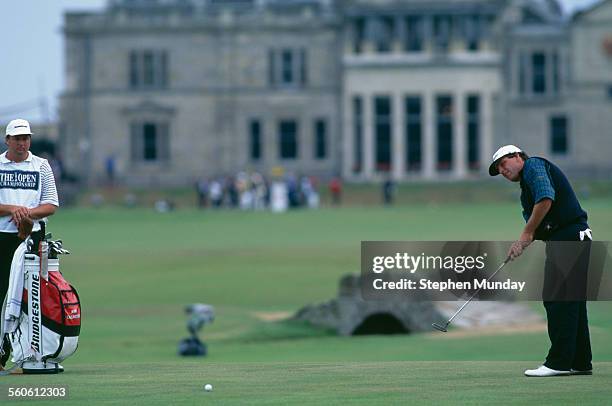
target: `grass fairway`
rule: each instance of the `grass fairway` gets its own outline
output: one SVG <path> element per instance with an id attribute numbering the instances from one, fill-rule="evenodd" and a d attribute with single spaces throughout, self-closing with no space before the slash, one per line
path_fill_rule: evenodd
<path id="1" fill-rule="evenodd" d="M 69 387 L 69 399 L 61 402 L 68 405 L 99 404 L 129 404 L 163 405 L 176 404 L 323 404 L 327 405 L 360 404 L 434 404 L 438 405 L 475 404 L 606 404 L 612 396 L 609 379 L 612 374 L 612 362 L 597 363 L 598 374 L 590 377 L 557 377 L 548 379 L 524 378 L 516 373 L 524 364 L 519 362 L 490 362 L 425 361 L 397 362 L 324 362 L 205 363 L 188 361 L 163 363 L 157 362 L 116 365 L 111 363 L 73 366 L 71 370 L 57 379 L 23 376 L 8 377 L 0 387 L 40 385 L 42 379 L 49 384 L 61 382 Z M 213 392 L 204 392 L 203 387 L 206 382 L 214 382 Z"/>
<path id="2" fill-rule="evenodd" d="M 521 377 L 523 369 L 539 365 L 547 350 L 548 340 L 544 333 L 529 333 L 448 338 L 438 333 L 402 336 L 341 337 L 300 324 L 266 321 L 264 315 L 295 311 L 305 304 L 327 300 L 336 295 L 338 276 L 359 270 L 359 246 L 361 240 L 511 240 L 518 236 L 522 225 L 518 203 L 459 204 L 417 205 L 392 208 L 350 208 L 295 212 L 279 215 L 264 213 L 179 211 L 162 215 L 143 209 L 63 209 L 51 220 L 50 229 L 74 254 L 63 259 L 62 271 L 78 289 L 83 303 L 83 327 L 78 354 L 65 362 L 66 373 L 55 376 L 3 376 L 0 386 L 68 384 L 71 398 L 61 404 L 231 404 L 238 403 L 297 404 L 394 403 L 420 402 L 429 404 L 550 403 L 602 404 L 612 397 L 612 305 L 607 302 L 589 304 L 596 373 L 593 377 L 570 377 L 541 380 Z M 182 307 L 195 301 L 215 305 L 218 319 L 202 332 L 211 354 L 205 359 L 186 359 L 176 356 L 177 342 L 187 335 Z M 595 236 L 598 240 L 612 240 L 612 200 L 584 200 Z M 205 382 L 215 385 L 212 394 L 203 392 Z"/>

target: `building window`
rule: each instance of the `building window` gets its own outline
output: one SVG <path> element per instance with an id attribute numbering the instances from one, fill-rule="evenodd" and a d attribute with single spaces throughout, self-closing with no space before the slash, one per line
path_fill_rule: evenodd
<path id="1" fill-rule="evenodd" d="M 169 127 L 167 123 L 149 122 L 137 122 L 131 124 L 131 156 L 133 161 L 138 162 L 152 162 L 167 161 L 169 158 Z"/>
<path id="2" fill-rule="evenodd" d="M 609 100 L 612 100 L 612 85 L 608 85 L 607 90 L 607 96 Z"/>
<path id="3" fill-rule="evenodd" d="M 293 51 L 285 49 L 281 53 L 281 84 L 289 85 L 294 83 L 294 70 L 293 55 Z"/>
<path id="4" fill-rule="evenodd" d="M 354 160 L 352 169 L 353 173 L 359 173 L 362 171 L 363 163 L 363 99 L 359 96 L 354 96 L 352 100 L 353 112 L 353 138 L 354 136 L 353 154 Z"/>
<path id="5" fill-rule="evenodd" d="M 535 52 L 522 50 L 517 52 L 518 62 L 518 94 L 522 97 L 545 97 L 556 96 L 562 92 L 562 79 L 561 74 L 562 70 L 560 52 L 557 48 L 550 50 L 540 50 Z"/>
<path id="6" fill-rule="evenodd" d="M 451 96 L 444 95 L 436 97 L 436 109 L 437 115 L 436 119 L 437 125 L 437 139 L 438 143 L 437 160 L 437 168 L 441 171 L 448 171 L 452 169 L 452 155 L 453 119 L 453 105 Z"/>
<path id="7" fill-rule="evenodd" d="M 421 98 L 417 96 L 410 96 L 405 98 L 406 132 L 406 167 L 407 171 L 417 171 L 421 169 L 422 158 L 422 107 Z"/>
<path id="8" fill-rule="evenodd" d="M 358 54 L 363 52 L 364 48 L 365 36 L 365 29 L 366 25 L 365 18 L 359 17 L 354 20 L 354 26 L 353 24 L 354 29 L 353 48 L 354 53 Z"/>
<path id="9" fill-rule="evenodd" d="M 129 55 L 129 84 L 132 89 L 153 89 L 166 88 L 168 84 L 168 63 L 167 52 L 162 50 L 143 50 L 141 51 L 131 51 Z"/>
<path id="10" fill-rule="evenodd" d="M 262 144 L 261 123 L 259 119 L 254 119 L 249 122 L 248 126 L 249 134 L 249 146 L 250 156 L 251 160 L 256 161 L 260 160 L 262 156 Z"/>
<path id="11" fill-rule="evenodd" d="M 392 120 L 391 101 L 390 97 L 384 96 L 374 97 L 374 130 L 376 146 L 375 148 L 376 158 L 376 170 L 382 172 L 386 172 L 390 171 L 391 163 L 391 126 Z"/>
<path id="12" fill-rule="evenodd" d="M 546 59 L 545 54 L 540 52 L 536 52 L 531 55 L 532 71 L 532 92 L 537 95 L 545 94 L 547 85 L 546 84 Z"/>
<path id="13" fill-rule="evenodd" d="M 418 16 L 410 16 L 405 19 L 406 25 L 406 35 L 404 45 L 404 50 L 408 52 L 418 52 L 423 51 L 424 31 L 424 21 L 422 17 Z"/>
<path id="14" fill-rule="evenodd" d="M 392 48 L 394 33 L 394 28 L 395 26 L 393 17 L 379 17 L 377 18 L 372 18 L 371 22 L 372 26 L 372 40 L 376 51 L 382 53 L 390 52 Z"/>
<path id="15" fill-rule="evenodd" d="M 466 17 L 462 20 L 463 24 L 465 41 L 466 45 L 466 49 L 470 51 L 476 51 L 479 49 L 481 36 L 481 17 L 478 15 L 471 15 Z"/>
<path id="16" fill-rule="evenodd" d="M 298 126 L 296 121 L 292 120 L 284 120 L 279 122 L 279 157 L 282 159 L 296 159 L 298 152 Z"/>
<path id="17" fill-rule="evenodd" d="M 452 32 L 452 18 L 449 16 L 435 16 L 433 20 L 434 40 L 435 47 L 436 51 L 441 52 L 447 52 L 450 45 L 451 38 Z"/>
<path id="18" fill-rule="evenodd" d="M 545 22 L 542 18 L 542 17 L 537 14 L 537 12 L 535 12 L 526 7 L 522 7 L 522 15 L 521 22 L 524 24 L 542 24 Z"/>
<path id="19" fill-rule="evenodd" d="M 307 50 L 304 48 L 285 48 L 281 49 L 273 49 L 268 51 L 268 78 L 271 86 L 290 86 L 288 87 L 305 86 L 307 83 L 307 73 L 308 69 L 307 58 Z"/>
<path id="20" fill-rule="evenodd" d="M 568 148 L 568 119 L 564 116 L 553 116 L 550 120 L 551 147 L 552 153 L 559 154 L 567 154 Z"/>
<path id="21" fill-rule="evenodd" d="M 467 159 L 469 169 L 476 171 L 480 169 L 480 161 L 479 157 L 480 153 L 480 97 L 477 95 L 468 95 L 467 98 L 466 108 L 467 126 L 467 140 L 468 144 L 467 153 L 468 154 Z"/>
<path id="22" fill-rule="evenodd" d="M 316 159 L 323 159 L 327 158 L 327 124 L 326 120 L 322 119 L 317 119 L 315 122 L 315 132 L 314 136 L 315 140 L 314 147 L 314 155 Z"/>

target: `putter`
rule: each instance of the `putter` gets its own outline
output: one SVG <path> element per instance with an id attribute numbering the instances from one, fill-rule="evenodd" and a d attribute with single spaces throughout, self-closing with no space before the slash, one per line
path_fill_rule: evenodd
<path id="1" fill-rule="evenodd" d="M 452 321 L 471 301 L 482 289 L 482 287 L 472 294 L 472 295 L 450 318 L 447 322 L 443 325 L 437 323 L 433 323 L 432 326 L 437 330 L 443 332 L 447 332 L 448 327 Z M 487 282 L 493 278 L 510 260 L 510 255 L 504 261 L 491 276 L 487 278 Z"/>

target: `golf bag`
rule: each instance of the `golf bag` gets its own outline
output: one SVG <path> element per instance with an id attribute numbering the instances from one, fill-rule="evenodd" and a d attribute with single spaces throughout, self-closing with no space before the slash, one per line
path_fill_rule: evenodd
<path id="1" fill-rule="evenodd" d="M 182 356 L 207 356 L 207 348 L 206 344 L 201 341 L 198 337 L 193 336 L 186 338 L 182 339 L 179 343 L 178 350 L 178 354 Z"/>
<path id="2" fill-rule="evenodd" d="M 54 254 L 49 259 L 49 243 L 44 240 L 39 243 L 38 255 L 31 252 L 25 253 L 24 266 L 24 279 L 21 312 L 17 329 L 9 335 L 12 348 L 13 360 L 14 364 L 21 364 L 24 374 L 45 374 L 62 372 L 63 368 L 58 364 L 73 354 L 77 350 L 81 321 L 81 310 L 79 298 L 76 291 L 63 277 L 59 269 L 59 261 Z"/>

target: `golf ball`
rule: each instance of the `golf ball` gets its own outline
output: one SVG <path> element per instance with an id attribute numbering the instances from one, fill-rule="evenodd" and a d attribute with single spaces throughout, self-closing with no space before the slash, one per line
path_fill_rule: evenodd
<path id="1" fill-rule="evenodd" d="M 210 384 L 206 384 L 204 387 L 205 391 L 210 392 L 213 390 L 213 386 Z"/>

